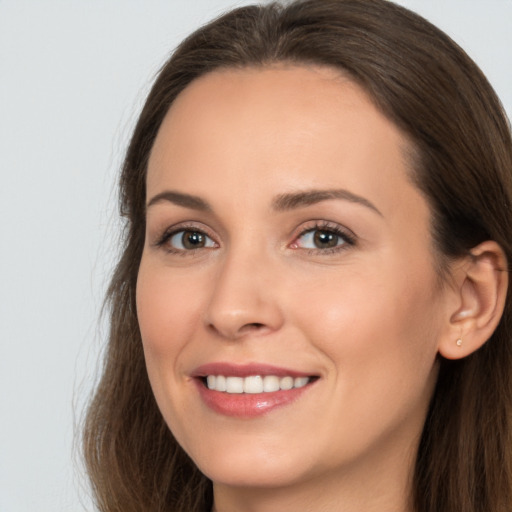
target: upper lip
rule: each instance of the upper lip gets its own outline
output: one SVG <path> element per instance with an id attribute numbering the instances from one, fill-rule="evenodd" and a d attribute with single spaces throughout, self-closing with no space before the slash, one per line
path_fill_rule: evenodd
<path id="1" fill-rule="evenodd" d="M 315 375 L 310 373 L 262 363 L 236 364 L 225 362 L 212 362 L 200 366 L 193 370 L 192 377 L 201 378 L 211 375 L 217 375 L 243 377 L 253 376 L 257 375 L 264 376 L 270 375 L 282 377 L 286 376 L 297 377 L 310 377 Z"/>

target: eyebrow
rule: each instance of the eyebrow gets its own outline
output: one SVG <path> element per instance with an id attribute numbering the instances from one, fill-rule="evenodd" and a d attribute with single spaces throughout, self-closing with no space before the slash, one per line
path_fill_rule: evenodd
<path id="1" fill-rule="evenodd" d="M 339 199 L 362 205 L 372 210 L 381 216 L 382 214 L 375 205 L 365 198 L 344 189 L 334 189 L 318 190 L 314 189 L 304 191 L 282 194 L 275 197 L 272 202 L 272 208 L 279 212 L 291 210 L 309 206 L 326 200 Z M 191 209 L 209 212 L 213 210 L 210 204 L 200 197 L 175 191 L 164 191 L 154 196 L 147 204 L 147 208 L 162 202 L 170 202 L 176 205 Z"/>
<path id="2" fill-rule="evenodd" d="M 158 203 L 165 202 L 170 202 L 176 205 L 200 211 L 211 211 L 212 209 L 208 203 L 200 197 L 174 191 L 165 191 L 154 196 L 147 204 L 147 208 L 148 208 Z"/>
<path id="3" fill-rule="evenodd" d="M 344 189 L 328 189 L 326 190 L 313 190 L 301 191 L 294 193 L 289 193 L 278 195 L 272 202 L 273 209 L 280 211 L 285 211 L 308 206 L 327 200 L 338 199 L 344 200 L 364 206 L 372 210 L 381 216 L 382 214 L 375 205 L 365 198 Z"/>

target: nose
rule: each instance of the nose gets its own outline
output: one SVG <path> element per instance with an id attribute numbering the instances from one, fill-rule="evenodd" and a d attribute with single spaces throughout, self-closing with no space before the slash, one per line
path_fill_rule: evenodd
<path id="1" fill-rule="evenodd" d="M 278 270 L 261 255 L 239 254 L 231 253 L 220 263 L 214 278 L 210 300 L 205 312 L 204 321 L 208 330 L 225 339 L 232 340 L 240 339 L 248 335 L 262 336 L 280 330 L 283 323 L 283 315 L 277 295 L 278 281 Z"/>

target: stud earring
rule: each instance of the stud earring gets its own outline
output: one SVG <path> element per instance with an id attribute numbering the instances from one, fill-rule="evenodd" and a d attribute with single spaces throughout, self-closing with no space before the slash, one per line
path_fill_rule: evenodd
<path id="1" fill-rule="evenodd" d="M 458 339 L 457 339 L 456 343 L 458 347 L 461 347 L 462 345 L 462 339 L 460 338 Z"/>

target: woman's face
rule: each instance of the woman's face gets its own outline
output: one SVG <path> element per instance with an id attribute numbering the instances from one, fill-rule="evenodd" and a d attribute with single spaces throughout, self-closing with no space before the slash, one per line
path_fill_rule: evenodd
<path id="1" fill-rule="evenodd" d="M 147 235 L 137 283 L 137 308 L 149 378 L 160 409 L 174 436 L 203 472 L 219 485 L 278 486 L 359 473 L 392 479 L 410 469 L 437 374 L 436 353 L 445 326 L 445 290 L 435 273 L 427 203 L 408 177 L 407 142 L 396 127 L 381 114 L 358 86 L 327 68 L 279 67 L 261 69 L 227 70 L 211 73 L 194 82 L 177 98 L 161 126 L 149 160 L 147 183 Z"/>

